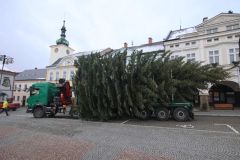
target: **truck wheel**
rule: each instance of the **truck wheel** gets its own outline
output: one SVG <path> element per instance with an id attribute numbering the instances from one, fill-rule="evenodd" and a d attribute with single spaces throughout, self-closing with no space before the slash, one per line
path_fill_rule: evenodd
<path id="1" fill-rule="evenodd" d="M 165 121 L 169 119 L 169 110 L 165 108 L 159 108 L 156 112 L 156 116 L 158 120 L 163 121 Z"/>
<path id="2" fill-rule="evenodd" d="M 181 122 L 185 121 L 189 119 L 189 114 L 187 110 L 183 108 L 176 108 L 173 113 L 173 116 L 175 120 Z"/>
<path id="3" fill-rule="evenodd" d="M 44 113 L 43 108 L 39 107 L 38 107 L 35 109 L 34 110 L 33 114 L 34 118 L 43 118 L 44 117 Z"/>
<path id="4" fill-rule="evenodd" d="M 50 118 L 54 118 L 55 117 L 55 113 L 51 113 L 48 115 Z"/>
<path id="5" fill-rule="evenodd" d="M 143 120 L 145 120 L 149 118 L 149 113 L 145 110 L 144 110 L 140 112 L 139 118 Z"/>

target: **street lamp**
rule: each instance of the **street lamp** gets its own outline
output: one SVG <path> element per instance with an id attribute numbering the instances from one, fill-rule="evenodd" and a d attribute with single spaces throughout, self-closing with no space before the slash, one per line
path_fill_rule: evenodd
<path id="1" fill-rule="evenodd" d="M 5 55 L 0 55 L 0 61 L 2 61 L 1 77 L 0 78 L 0 85 L 2 85 L 2 77 L 4 66 L 5 64 L 9 64 L 13 63 L 13 58 Z"/>
<path id="2" fill-rule="evenodd" d="M 240 58 L 240 35 L 238 35 L 239 39 L 238 45 L 239 49 L 238 47 L 239 55 L 238 55 Z"/>

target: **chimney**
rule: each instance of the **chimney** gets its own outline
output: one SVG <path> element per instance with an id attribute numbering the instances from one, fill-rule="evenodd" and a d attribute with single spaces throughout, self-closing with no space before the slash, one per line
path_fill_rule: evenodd
<path id="1" fill-rule="evenodd" d="M 203 20 L 204 23 L 207 19 L 208 21 L 208 17 L 204 17 Z"/>
<path id="2" fill-rule="evenodd" d="M 150 36 L 148 39 L 148 44 L 152 44 L 152 38 Z"/>
<path id="3" fill-rule="evenodd" d="M 126 41 L 124 44 L 124 48 L 128 48 L 128 45 Z"/>

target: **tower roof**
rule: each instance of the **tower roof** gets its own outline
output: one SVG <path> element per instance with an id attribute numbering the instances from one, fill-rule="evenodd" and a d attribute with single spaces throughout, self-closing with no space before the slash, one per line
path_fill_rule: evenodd
<path id="1" fill-rule="evenodd" d="M 68 46 L 69 46 L 69 42 L 65 39 L 66 35 L 64 34 L 66 33 L 65 20 L 63 21 L 63 25 L 61 29 L 61 33 L 60 37 L 61 35 L 60 40 L 59 38 L 56 42 L 57 45 L 62 44 Z"/>

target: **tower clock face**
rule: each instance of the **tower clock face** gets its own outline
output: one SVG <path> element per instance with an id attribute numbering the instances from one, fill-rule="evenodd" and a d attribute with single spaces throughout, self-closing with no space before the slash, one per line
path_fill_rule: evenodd
<path id="1" fill-rule="evenodd" d="M 54 52 L 55 50 L 56 54 L 58 52 L 58 48 L 55 48 Z"/>

